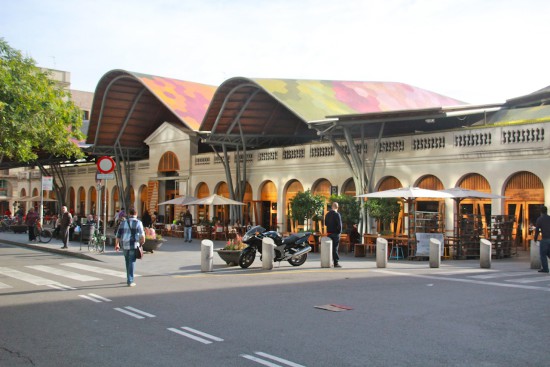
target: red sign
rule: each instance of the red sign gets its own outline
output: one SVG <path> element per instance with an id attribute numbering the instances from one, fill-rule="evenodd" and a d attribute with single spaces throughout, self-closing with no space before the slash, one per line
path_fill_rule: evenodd
<path id="1" fill-rule="evenodd" d="M 105 174 L 110 173 L 114 171 L 116 165 L 114 161 L 111 157 L 105 156 L 99 157 L 96 164 L 99 171 L 103 174 Z"/>

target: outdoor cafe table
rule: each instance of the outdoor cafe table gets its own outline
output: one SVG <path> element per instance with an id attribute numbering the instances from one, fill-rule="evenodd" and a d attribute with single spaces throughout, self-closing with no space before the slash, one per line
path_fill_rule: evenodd
<path id="1" fill-rule="evenodd" d="M 364 243 L 361 245 L 356 245 L 356 250 L 355 256 L 358 257 L 365 256 L 368 254 L 374 254 L 376 247 L 376 240 L 379 238 L 385 238 L 388 242 L 388 255 L 389 257 L 392 246 L 396 246 L 400 247 L 404 249 L 405 258 L 407 258 L 411 252 L 413 245 L 409 243 L 409 238 L 406 236 L 380 236 L 376 234 L 364 234 Z M 363 252 L 362 246 L 365 247 Z"/>

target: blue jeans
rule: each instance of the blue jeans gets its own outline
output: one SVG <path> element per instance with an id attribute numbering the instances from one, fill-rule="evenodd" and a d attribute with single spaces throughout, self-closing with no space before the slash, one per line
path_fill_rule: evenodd
<path id="1" fill-rule="evenodd" d="M 192 227 L 184 227 L 184 242 L 187 241 L 191 242 L 192 238 Z"/>
<path id="2" fill-rule="evenodd" d="M 332 249 L 333 261 L 334 265 L 338 264 L 339 260 L 338 250 L 340 238 L 340 234 L 331 234 L 327 236 L 332 239 Z"/>
<path id="3" fill-rule="evenodd" d="M 134 282 L 134 271 L 136 258 L 135 255 L 135 251 L 136 250 L 133 249 L 129 250 L 123 250 L 124 255 L 127 274 L 127 284 L 130 284 Z"/>
<path id="4" fill-rule="evenodd" d="M 548 257 L 550 257 L 550 239 L 543 239 L 541 240 L 540 241 L 540 256 L 542 267 L 543 270 L 547 272 L 549 271 L 548 262 Z"/>

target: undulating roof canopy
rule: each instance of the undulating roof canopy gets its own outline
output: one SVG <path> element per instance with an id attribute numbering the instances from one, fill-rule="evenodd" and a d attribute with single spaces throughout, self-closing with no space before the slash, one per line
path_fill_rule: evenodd
<path id="1" fill-rule="evenodd" d="M 317 133 L 310 129 L 309 124 L 315 121 L 322 120 L 327 116 L 409 110 L 461 105 L 465 103 L 452 98 L 401 83 L 385 82 L 366 82 L 237 78 L 233 78 L 225 82 L 218 88 L 202 124 L 200 130 L 211 133 L 205 141 L 211 143 L 228 143 L 239 144 L 241 128 L 249 146 L 264 147 L 270 145 L 292 145 L 318 139 Z"/>
<path id="2" fill-rule="evenodd" d="M 98 155 L 114 155 L 115 146 L 119 146 L 130 152 L 133 158 L 140 158 L 146 155 L 147 149 L 144 140 L 164 122 L 171 122 L 181 124 L 188 129 L 190 133 L 197 130 L 209 105 L 215 90 L 214 86 L 119 70 L 113 70 L 104 75 L 99 82 L 95 93 L 86 143 L 92 145 L 91 154 Z"/>

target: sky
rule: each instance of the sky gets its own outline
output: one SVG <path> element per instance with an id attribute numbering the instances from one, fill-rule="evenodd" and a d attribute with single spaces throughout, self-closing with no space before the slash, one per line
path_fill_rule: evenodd
<path id="1" fill-rule="evenodd" d="M 401 82 L 425 89 L 472 104 L 496 103 L 534 92 L 550 85 L 549 66 L 550 0 L 222 0 L 0 0 L 0 38 L 36 61 L 38 66 L 71 72 L 71 89 L 93 92 L 102 76 L 114 68 L 218 86 L 232 77 Z"/>

